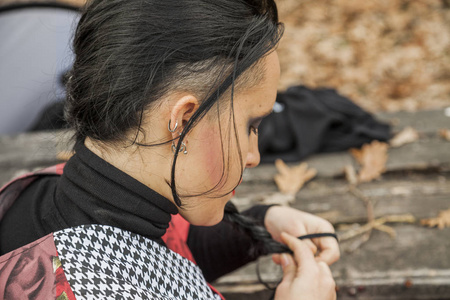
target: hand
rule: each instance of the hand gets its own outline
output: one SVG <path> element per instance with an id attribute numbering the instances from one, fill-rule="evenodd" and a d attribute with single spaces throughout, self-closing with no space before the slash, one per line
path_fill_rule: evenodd
<path id="1" fill-rule="evenodd" d="M 297 210 L 293 208 L 281 206 L 274 206 L 269 208 L 266 214 L 264 222 L 266 228 L 275 240 L 282 242 L 281 233 L 285 232 L 296 237 L 308 234 L 321 233 L 334 233 L 335 231 L 332 225 L 326 220 L 308 213 Z M 325 262 L 330 265 L 338 260 L 340 256 L 339 246 L 336 240 L 332 237 L 322 237 L 304 241 L 310 248 L 315 255 L 319 251 L 316 260 Z"/>
<path id="2" fill-rule="evenodd" d="M 282 241 L 294 252 L 294 258 L 288 254 L 277 254 L 273 255 L 273 261 L 283 267 L 283 279 L 276 289 L 275 299 L 284 300 L 298 299 L 331 300 L 336 300 L 335 284 L 330 270 L 327 264 L 322 261 L 316 261 L 314 257 L 305 242 L 283 232 L 281 236 Z"/>

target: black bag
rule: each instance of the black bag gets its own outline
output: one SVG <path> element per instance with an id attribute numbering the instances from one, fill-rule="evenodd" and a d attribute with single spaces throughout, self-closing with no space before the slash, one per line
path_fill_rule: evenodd
<path id="1" fill-rule="evenodd" d="M 268 163 L 280 158 L 288 162 L 298 161 L 314 153 L 343 151 L 353 147 L 358 147 L 373 140 L 386 141 L 391 137 L 389 125 L 378 122 L 368 113 L 348 99 L 340 95 L 334 89 L 318 89 L 314 90 L 301 86 L 290 87 L 286 92 L 278 94 L 273 113 L 263 120 L 259 128 L 259 147 L 261 155 L 261 162 Z"/>

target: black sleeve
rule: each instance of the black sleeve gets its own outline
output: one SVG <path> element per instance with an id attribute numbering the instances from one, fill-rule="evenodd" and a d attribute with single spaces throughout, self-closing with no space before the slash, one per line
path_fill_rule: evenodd
<path id="1" fill-rule="evenodd" d="M 257 256 L 251 254 L 252 240 L 248 235 L 235 229 L 232 224 L 223 221 L 216 225 L 209 227 L 197 226 L 191 225 L 189 232 L 187 243 L 198 265 L 201 269 L 207 281 L 211 282 L 224 275 L 235 270 L 248 263 L 257 259 Z M 241 213 L 253 217 L 262 225 L 264 224 L 264 218 L 267 211 L 271 206 L 257 205 Z"/>

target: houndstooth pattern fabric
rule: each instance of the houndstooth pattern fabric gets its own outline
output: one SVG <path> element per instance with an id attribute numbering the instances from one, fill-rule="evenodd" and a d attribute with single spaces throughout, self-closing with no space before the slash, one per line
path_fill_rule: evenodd
<path id="1" fill-rule="evenodd" d="M 207 284 L 200 269 L 189 260 L 149 239 L 114 227 L 99 225 L 86 225 L 54 232 L 55 245 L 67 279 L 77 299 L 187 299 L 191 300 L 200 299 L 220 299 L 220 296 L 214 293 Z"/>

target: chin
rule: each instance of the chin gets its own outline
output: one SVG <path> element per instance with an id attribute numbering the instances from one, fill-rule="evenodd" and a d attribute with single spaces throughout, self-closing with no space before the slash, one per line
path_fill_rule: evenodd
<path id="1" fill-rule="evenodd" d="M 222 212 L 205 217 L 199 218 L 194 218 L 194 220 L 188 220 L 190 224 L 198 226 L 212 226 L 216 225 L 222 221 L 224 214 L 222 209 Z"/>
<path id="2" fill-rule="evenodd" d="M 186 212 L 180 211 L 180 213 L 186 221 L 187 220 L 191 225 L 200 226 L 212 226 L 216 225 L 222 221 L 224 216 L 224 207 L 221 208 L 212 212 L 201 212 L 199 211 L 194 213 L 194 211 Z"/>
<path id="3" fill-rule="evenodd" d="M 186 220 L 192 225 L 199 226 L 212 226 L 216 225 L 222 221 L 224 216 L 225 205 L 229 201 L 232 196 L 232 192 L 224 197 L 217 199 L 208 199 L 205 201 L 214 201 L 212 202 L 203 202 L 207 204 L 186 210 L 181 209 L 179 212 L 183 217 Z"/>

